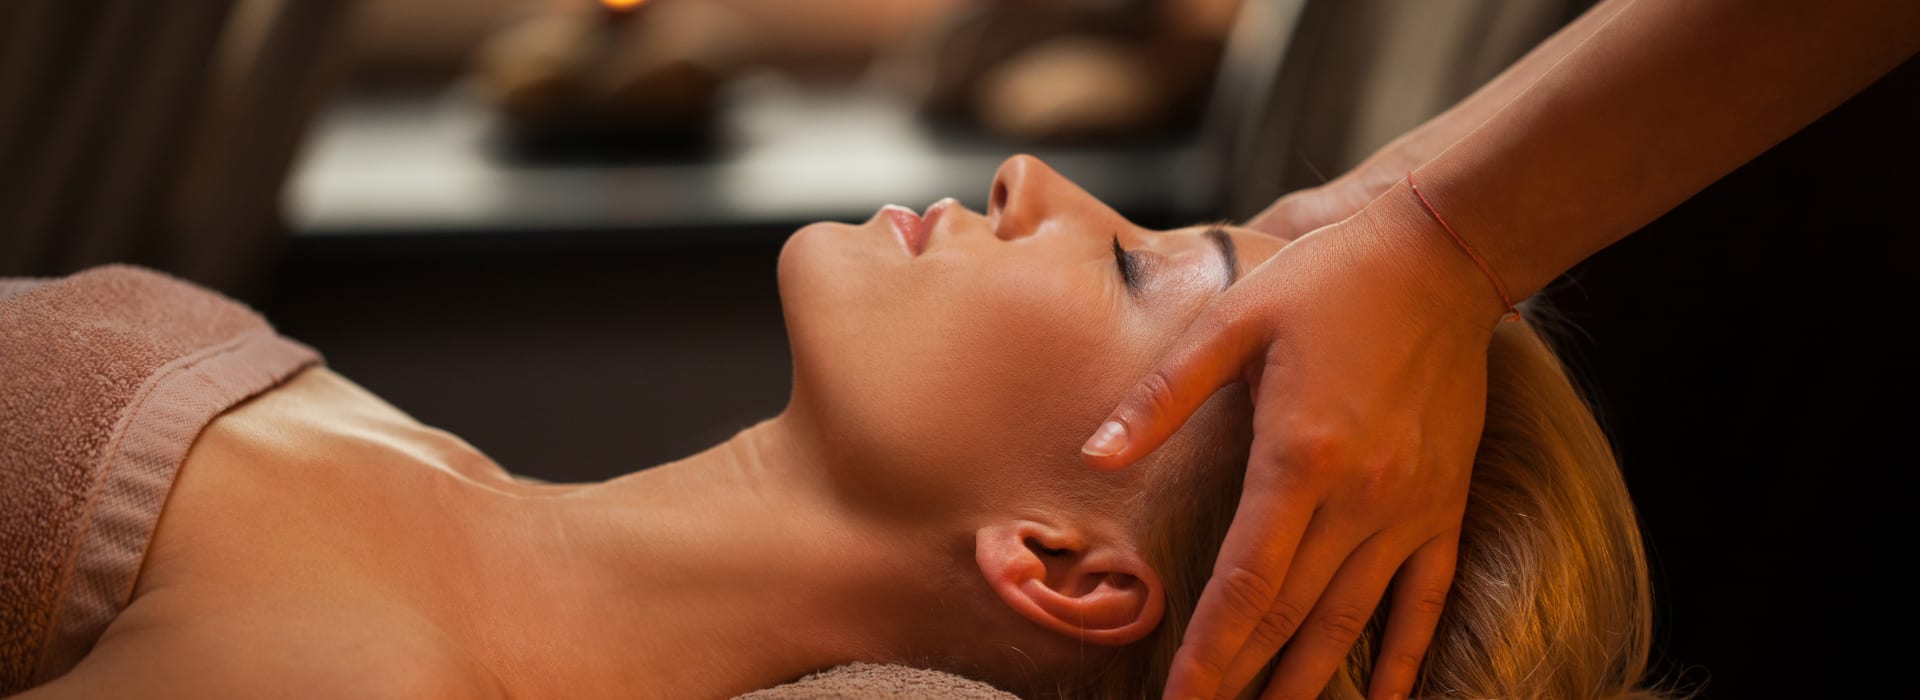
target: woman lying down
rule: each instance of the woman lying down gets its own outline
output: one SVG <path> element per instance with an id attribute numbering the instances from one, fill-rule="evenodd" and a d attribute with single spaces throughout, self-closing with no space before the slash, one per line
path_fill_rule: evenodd
<path id="1" fill-rule="evenodd" d="M 863 225 L 813 224 L 794 234 L 781 255 L 778 274 L 796 366 L 788 409 L 701 454 L 597 484 L 539 484 L 517 479 L 457 437 L 421 424 L 335 373 L 231 303 L 169 279 L 127 267 L 2 288 L 4 405 L 7 534 L 39 522 L 31 554 L 6 553 L 24 584 L 6 594 L 5 678 L 30 698 L 172 696 L 727 698 L 855 661 L 897 663 L 964 675 L 1026 697 L 1156 697 L 1235 507 L 1250 436 L 1247 392 L 1225 389 L 1171 442 L 1138 467 L 1106 474 L 1082 466 L 1079 443 L 1203 304 L 1288 242 L 1226 225 L 1151 232 L 1135 226 L 1030 157 L 1002 166 L 983 215 L 944 201 L 920 215 L 890 206 Z M 1648 579 L 1633 510 L 1605 438 L 1553 354 L 1528 323 L 1501 324 L 1491 348 L 1488 405 L 1451 598 L 1423 668 L 1422 697 L 1616 698 L 1636 695 L 1648 659 Z M 1357 698 L 1367 683 L 1375 621 L 1326 693 Z M 92 304 L 117 319 L 70 333 L 58 324 Z M 105 436 L 74 447 L 45 432 L 73 431 L 76 419 Z M 90 352 L 112 377 L 66 371 Z M 34 421 L 67 410 L 65 425 Z"/>

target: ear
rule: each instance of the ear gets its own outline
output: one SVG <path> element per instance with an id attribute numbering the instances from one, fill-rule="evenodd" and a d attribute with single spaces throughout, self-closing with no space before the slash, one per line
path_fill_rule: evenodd
<path id="1" fill-rule="evenodd" d="M 1089 538 L 1077 531 L 1024 520 L 989 524 L 976 531 L 976 560 L 986 580 L 1002 600 L 1017 613 L 1046 628 L 1091 644 L 1124 645 L 1142 639 L 1159 624 L 1164 610 L 1163 589 L 1156 575 L 1130 543 L 1105 541 L 1111 538 Z"/>

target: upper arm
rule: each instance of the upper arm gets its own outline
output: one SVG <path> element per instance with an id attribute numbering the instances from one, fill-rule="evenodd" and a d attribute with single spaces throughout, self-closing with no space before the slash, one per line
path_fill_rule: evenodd
<path id="1" fill-rule="evenodd" d="M 74 698 L 120 697 L 136 691 L 143 697 L 158 698 L 221 697 L 262 695 L 269 691 L 261 649 L 241 649 L 236 639 L 202 626 L 145 631 L 105 638 L 70 672 L 17 697 L 23 700 Z"/>
<path id="2" fill-rule="evenodd" d="M 138 696 L 152 698 L 261 697 L 346 698 L 403 698 L 479 696 L 433 654 L 391 643 L 383 631 L 356 625 L 335 625 L 307 631 L 312 620 L 296 613 L 281 617 L 231 617 L 195 620 L 184 624 L 119 624 L 69 673 L 16 697 L 25 700 Z"/>

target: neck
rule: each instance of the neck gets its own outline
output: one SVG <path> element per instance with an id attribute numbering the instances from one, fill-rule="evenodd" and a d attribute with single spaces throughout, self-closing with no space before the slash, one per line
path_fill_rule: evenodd
<path id="1" fill-rule="evenodd" d="M 837 504 L 825 475 L 781 419 L 773 419 L 697 456 L 594 485 L 543 488 L 534 496 L 513 498 L 519 517 L 505 518 L 481 541 L 481 573 L 489 583 L 466 609 L 482 655 L 511 695 L 560 696 L 725 697 L 785 682 L 805 673 L 853 661 L 913 661 L 941 654 L 922 645 L 935 567 L 949 566 L 951 544 L 938 534 L 874 527 Z"/>

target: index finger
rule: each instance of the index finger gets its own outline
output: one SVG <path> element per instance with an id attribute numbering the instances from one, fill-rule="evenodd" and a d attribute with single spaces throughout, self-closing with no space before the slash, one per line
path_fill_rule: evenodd
<path id="1" fill-rule="evenodd" d="M 1249 467 L 1250 479 L 1222 545 L 1218 562 L 1203 592 L 1172 665 L 1164 698 L 1211 698 L 1225 678 L 1238 652 L 1245 646 L 1278 597 L 1294 555 L 1317 508 L 1317 495 L 1306 490 L 1281 488 L 1269 475 L 1279 471 Z"/>
<path id="2" fill-rule="evenodd" d="M 1212 304 L 1174 341 L 1173 348 L 1143 380 L 1139 380 L 1081 448 L 1083 460 L 1098 470 L 1119 470 L 1154 451 L 1182 426 L 1218 389 L 1241 378 L 1244 366 L 1264 349 L 1260 334 L 1249 329 Z"/>

